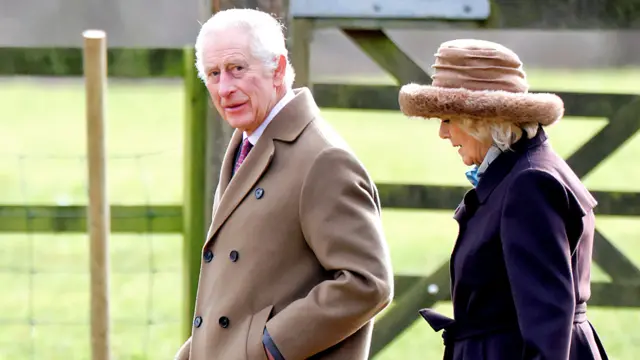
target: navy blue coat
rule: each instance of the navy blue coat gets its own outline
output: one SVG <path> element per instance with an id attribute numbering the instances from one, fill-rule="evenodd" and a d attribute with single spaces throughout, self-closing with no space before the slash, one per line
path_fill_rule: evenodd
<path id="1" fill-rule="evenodd" d="M 454 216 L 459 224 L 459 232 L 450 261 L 451 289 L 455 321 L 427 309 L 419 311 L 436 331 L 444 329 L 445 359 L 460 360 L 488 359 L 493 360 L 567 360 L 608 359 L 595 330 L 586 318 L 586 303 L 590 296 L 590 272 L 595 225 L 594 209 L 596 201 L 561 157 L 551 147 L 542 127 L 533 139 L 523 138 L 492 162 L 475 188 L 466 193 Z"/>

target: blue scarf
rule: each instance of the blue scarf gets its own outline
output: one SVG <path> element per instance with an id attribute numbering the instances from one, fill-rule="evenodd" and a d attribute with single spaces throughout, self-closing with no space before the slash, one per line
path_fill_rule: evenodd
<path id="1" fill-rule="evenodd" d="M 477 187 L 479 180 L 487 169 L 488 167 L 502 152 L 497 146 L 493 145 L 488 151 L 480 166 L 474 165 L 468 170 L 465 173 L 467 178 L 474 187 Z"/>
<path id="2" fill-rule="evenodd" d="M 471 183 L 474 187 L 476 187 L 478 183 L 479 179 L 478 174 L 479 167 L 475 165 L 465 172 L 465 174 L 467 178 Z"/>

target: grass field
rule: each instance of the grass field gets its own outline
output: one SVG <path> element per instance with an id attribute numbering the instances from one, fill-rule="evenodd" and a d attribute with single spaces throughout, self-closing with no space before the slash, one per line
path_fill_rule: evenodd
<path id="1" fill-rule="evenodd" d="M 0 359 L 89 359 L 88 312 L 88 249 L 86 236 L 65 234 L 0 234 Z M 86 204 L 84 160 L 85 144 L 83 86 L 81 80 L 21 79 L 0 79 L 0 204 Z M 182 129 L 183 95 L 180 83 L 172 81 L 111 81 L 108 101 L 109 195 L 112 202 L 120 204 L 179 204 L 182 196 Z M 112 282 L 111 287 L 114 359 L 170 359 L 182 340 L 179 335 L 181 310 L 181 239 L 180 235 L 118 234 L 111 237 Z M 437 138 L 437 124 L 406 119 L 398 113 L 324 109 L 325 116 L 352 145 L 376 180 L 382 182 L 467 185 L 462 164 L 448 143 Z M 383 216 L 396 273 L 428 274 L 442 264 L 449 255 L 457 228 L 450 211 L 413 211 L 385 210 Z M 629 93 L 640 94 L 640 70 L 596 72 L 529 71 L 534 89 Z M 636 359 L 640 344 L 640 310 L 590 308 L 589 316 L 613 359 Z M 640 157 L 640 138 L 638 134 L 584 180 L 591 189 L 640 191 L 640 167 L 635 165 Z M 380 354 L 376 360 L 441 359 L 442 342 L 439 334 L 433 333 L 426 323 L 418 322 Z M 631 218 L 599 216 L 597 227 L 640 266 L 640 220 Z M 605 124 L 605 120 L 566 119 L 549 130 L 553 145 L 564 157 L 569 155 Z M 595 266 L 593 280 L 608 281 L 608 277 Z M 437 305 L 442 312 L 450 313 L 450 303 Z"/>

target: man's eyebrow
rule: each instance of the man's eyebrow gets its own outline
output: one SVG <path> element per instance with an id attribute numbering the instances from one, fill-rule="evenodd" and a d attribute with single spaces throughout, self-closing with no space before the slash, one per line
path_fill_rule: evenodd
<path id="1" fill-rule="evenodd" d="M 249 62 L 245 59 L 241 57 L 234 57 L 225 59 L 221 62 L 211 63 L 206 63 L 205 61 L 205 71 L 210 72 L 210 71 L 220 69 L 221 67 L 224 68 L 235 65 L 241 65 L 245 67 L 249 66 Z"/>
<path id="2" fill-rule="evenodd" d="M 230 58 L 224 62 L 225 66 L 232 65 L 247 65 L 248 63 L 245 59 L 241 58 Z"/>

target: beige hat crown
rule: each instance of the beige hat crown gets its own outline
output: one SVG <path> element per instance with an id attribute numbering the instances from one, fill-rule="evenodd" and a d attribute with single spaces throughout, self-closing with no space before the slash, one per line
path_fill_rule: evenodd
<path id="1" fill-rule="evenodd" d="M 529 87 L 521 60 L 513 51 L 497 43 L 482 40 L 468 39 L 459 39 L 442 43 L 435 55 L 433 81 L 431 85 L 408 84 L 401 88 L 399 96 L 400 108 L 406 115 L 430 118 L 453 119 L 462 117 L 480 121 L 524 123 L 537 122 L 543 125 L 553 124 L 563 116 L 564 108 L 562 100 L 554 94 L 528 94 Z"/>
<path id="2" fill-rule="evenodd" d="M 509 49 L 499 45 L 495 46 L 491 43 L 483 41 L 455 40 L 442 44 L 435 55 L 436 59 L 435 63 L 432 67 L 435 71 L 432 85 L 440 87 L 453 88 L 458 88 L 462 87 L 471 90 L 502 90 L 512 92 L 527 92 L 528 86 L 525 73 L 522 68 L 522 63 L 517 55 Z"/>

